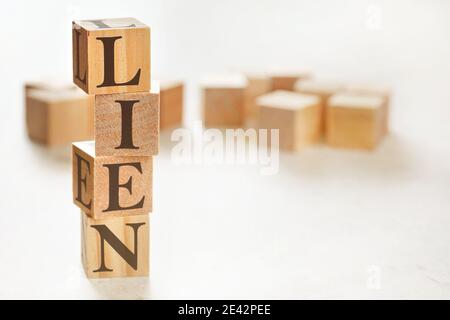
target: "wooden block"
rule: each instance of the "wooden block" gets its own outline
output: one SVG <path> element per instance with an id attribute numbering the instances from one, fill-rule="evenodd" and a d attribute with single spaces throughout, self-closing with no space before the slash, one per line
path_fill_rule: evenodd
<path id="1" fill-rule="evenodd" d="M 176 81 L 161 81 L 160 106 L 160 129 L 164 129 L 173 127 L 177 126 L 181 126 L 183 117 L 183 104 L 184 86 L 182 82 Z"/>
<path id="2" fill-rule="evenodd" d="M 242 126 L 244 122 L 244 94 L 247 82 L 244 76 L 226 76 L 224 77 L 211 77 L 204 80 L 202 84 L 203 90 L 204 121 L 206 127 L 235 127 Z"/>
<path id="3" fill-rule="evenodd" d="M 294 87 L 294 91 L 305 94 L 315 95 L 320 98 L 321 106 L 321 130 L 324 131 L 326 130 L 325 126 L 325 122 L 326 116 L 325 116 L 328 100 L 332 95 L 336 94 L 344 89 L 344 85 L 336 82 L 330 82 L 318 81 L 310 79 L 305 79 L 297 81 Z"/>
<path id="4" fill-rule="evenodd" d="M 91 218 L 82 211 L 81 213 L 82 243 L 82 261 L 85 272 L 88 278 L 134 277 L 137 276 L 148 276 L 149 272 L 149 236 L 150 228 L 148 215 L 126 216 L 95 220 Z"/>
<path id="5" fill-rule="evenodd" d="M 94 123 L 93 99 L 77 88 L 73 88 L 60 90 L 41 90 L 28 88 L 26 92 L 25 108 L 27 131 L 30 139 L 36 142 L 49 146 L 67 145 L 75 141 L 92 139 L 94 135 Z"/>
<path id="6" fill-rule="evenodd" d="M 280 90 L 294 91 L 294 87 L 297 81 L 311 78 L 310 73 L 306 72 L 276 72 L 271 74 L 271 78 L 272 86 L 271 91 Z"/>
<path id="7" fill-rule="evenodd" d="M 97 156 L 150 156 L 158 154 L 159 144 L 159 85 L 153 84 L 151 92 L 127 93 L 119 94 L 95 95 L 95 151 Z"/>
<path id="8" fill-rule="evenodd" d="M 329 145 L 335 147 L 365 149 L 372 149 L 377 146 L 383 134 L 382 111 L 384 100 L 382 97 L 372 96 L 366 96 L 340 93 L 330 98 L 326 115 L 327 119 L 327 124 L 326 140 Z"/>
<path id="9" fill-rule="evenodd" d="M 389 115 L 390 111 L 391 91 L 390 89 L 385 87 L 373 85 L 357 84 L 353 84 L 346 86 L 345 91 L 349 93 L 354 94 L 366 96 L 381 96 L 384 100 L 382 111 L 383 135 L 387 134 L 389 131 Z"/>
<path id="10" fill-rule="evenodd" d="M 271 78 L 267 75 L 262 73 L 260 74 L 253 73 L 249 74 L 245 74 L 247 81 L 247 86 L 245 90 L 244 98 L 244 102 L 245 118 L 248 119 L 257 118 L 259 111 L 256 101 L 258 97 L 265 94 L 270 92 L 272 83 Z"/>
<path id="11" fill-rule="evenodd" d="M 105 94 L 135 92 L 145 92 L 150 90 L 150 28 L 134 18 L 119 18 L 113 19 L 74 21 L 72 25 L 73 51 L 73 81 L 88 94 Z"/>
<path id="12" fill-rule="evenodd" d="M 280 145 L 280 149 L 291 151 L 299 150 L 307 145 L 317 142 L 321 135 L 320 128 L 320 101 L 318 97 L 311 95 L 307 95 L 286 91 L 277 91 L 258 97 L 257 102 L 260 109 L 259 118 L 259 127 L 267 129 L 279 129 Z"/>
<path id="13" fill-rule="evenodd" d="M 59 92 L 57 91 L 74 90 L 78 90 L 78 87 L 71 82 L 67 82 L 62 80 L 60 80 L 53 78 L 43 79 L 29 80 L 24 85 L 25 98 L 27 95 L 28 91 L 36 89 L 48 91 L 54 91 Z"/>
<path id="14" fill-rule="evenodd" d="M 73 193 L 73 202 L 82 209 L 86 214 L 95 219 L 100 219 L 118 216 L 123 216 L 143 214 L 148 214 L 152 209 L 152 157 L 120 156 L 107 157 L 103 156 L 100 157 L 95 155 L 95 141 L 75 142 L 72 147 Z"/>
<path id="15" fill-rule="evenodd" d="M 345 86 L 345 92 L 351 94 L 367 96 L 367 95 L 372 96 L 380 96 L 384 98 L 385 99 L 389 100 L 391 95 L 391 90 L 388 88 L 383 86 L 360 84 L 350 84 Z"/>

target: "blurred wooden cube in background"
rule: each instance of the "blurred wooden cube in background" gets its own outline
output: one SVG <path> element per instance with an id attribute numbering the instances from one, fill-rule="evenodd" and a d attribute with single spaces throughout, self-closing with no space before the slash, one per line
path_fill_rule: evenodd
<path id="1" fill-rule="evenodd" d="M 325 116 L 327 105 L 328 99 L 333 95 L 343 90 L 345 85 L 337 82 L 331 82 L 319 81 L 311 79 L 306 79 L 297 81 L 294 88 L 294 91 L 305 94 L 311 94 L 319 97 L 321 104 L 321 117 L 322 121 L 321 126 L 322 130 L 325 130 Z"/>
<path id="2" fill-rule="evenodd" d="M 244 101 L 245 92 L 247 85 L 247 81 L 243 75 L 228 75 L 222 76 L 208 77 L 202 81 L 204 122 L 206 127 L 238 127 L 243 126 L 245 118 Z"/>
<path id="3" fill-rule="evenodd" d="M 267 74 L 263 73 L 244 73 L 247 80 L 247 86 L 245 91 L 244 100 L 244 104 L 245 116 L 246 120 L 251 120 L 257 118 L 258 114 L 258 107 L 256 101 L 258 97 L 271 91 L 271 78 Z"/>
<path id="4" fill-rule="evenodd" d="M 40 86 L 46 89 L 34 89 L 37 85 L 27 84 L 25 87 L 25 108 L 27 132 L 30 139 L 36 142 L 49 146 L 54 146 L 67 145 L 74 141 L 87 140 L 94 138 L 94 112 L 93 99 L 81 90 L 72 86 Z"/>
<path id="5" fill-rule="evenodd" d="M 341 93 L 330 97 L 326 117 L 327 118 L 326 125 L 327 129 L 326 134 L 326 140 L 329 145 L 335 147 L 365 149 L 374 149 L 379 143 L 383 135 L 383 107 L 385 100 L 379 96 L 359 95 L 347 93 Z"/>
<path id="6" fill-rule="evenodd" d="M 278 90 L 262 96 L 257 99 L 257 103 L 260 109 L 259 116 L 259 128 L 264 129 L 279 129 L 280 149 L 291 151 L 296 151 L 307 145 L 317 142 L 321 136 L 320 125 L 320 100 L 317 96 L 301 94 L 288 91 Z"/>
<path id="7" fill-rule="evenodd" d="M 184 86 L 183 82 L 179 81 L 171 81 L 165 80 L 160 82 L 160 129 L 162 130 L 168 128 L 178 127 L 182 125 L 183 120 L 184 96 Z"/>
<path id="8" fill-rule="evenodd" d="M 280 90 L 294 91 L 295 84 L 300 80 L 311 79 L 311 73 L 304 71 L 297 71 L 299 72 L 291 71 L 276 71 L 271 73 L 271 91 Z"/>
<path id="9" fill-rule="evenodd" d="M 44 77 L 39 79 L 27 81 L 24 85 L 25 98 L 26 98 L 28 91 L 31 90 L 37 89 L 49 91 L 54 91 L 59 92 L 57 91 L 72 90 L 78 90 L 77 86 L 71 82 L 68 82 L 60 79 L 54 78 L 48 78 Z"/>
<path id="10" fill-rule="evenodd" d="M 391 98 L 391 90 L 388 88 L 383 86 L 368 84 L 350 84 L 345 87 L 345 91 L 354 94 L 360 95 L 379 96 L 383 98 L 384 102 L 382 110 L 383 134 L 387 134 L 389 131 L 389 118 Z"/>

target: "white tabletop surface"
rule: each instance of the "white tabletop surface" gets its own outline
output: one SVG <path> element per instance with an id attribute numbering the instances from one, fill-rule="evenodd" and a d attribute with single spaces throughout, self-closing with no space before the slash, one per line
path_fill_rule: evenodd
<path id="1" fill-rule="evenodd" d="M 68 9 L 58 1 L 50 3 L 55 11 L 46 18 L 66 16 L 51 20 L 44 18 L 50 1 L 45 4 L 25 2 L 6 2 L 8 15 L 0 14 L 5 25 L 21 16 L 21 25 L 46 21 L 70 25 L 70 18 L 133 16 L 152 26 L 155 71 L 188 79 L 186 123 L 198 117 L 198 81 L 202 75 L 252 61 L 249 51 L 227 51 L 228 46 L 242 47 L 250 33 L 260 30 L 244 15 L 251 7 L 257 10 L 252 19 L 258 23 L 274 13 L 276 24 L 253 39 L 263 48 L 293 48 L 293 37 L 276 37 L 283 21 L 297 23 L 290 31 L 298 34 L 299 51 L 283 58 L 287 65 L 300 57 L 309 70 L 345 81 L 370 80 L 391 86 L 394 91 L 391 134 L 375 152 L 337 150 L 321 145 L 309 148 L 297 154 L 281 154 L 279 174 L 264 177 L 255 166 L 218 166 L 175 165 L 171 162 L 169 133 L 163 133 L 160 155 L 155 158 L 154 187 L 154 211 L 151 218 L 151 277 L 143 278 L 90 281 L 84 275 L 80 260 L 80 214 L 71 197 L 71 165 L 66 152 L 45 149 L 29 142 L 25 134 L 21 85 L 26 78 L 63 69 L 70 73 L 70 33 L 54 28 L 56 36 L 68 36 L 61 52 L 57 51 L 61 43 L 49 44 L 48 51 L 36 53 L 39 64 L 24 58 L 25 44 L 15 36 L 29 34 L 26 26 L 2 35 L 14 45 L 0 53 L 0 74 L 1 102 L 0 135 L 1 154 L 0 213 L 0 298 L 146 298 L 150 299 L 191 298 L 450 298 L 450 48 L 449 5 L 439 1 L 407 2 L 376 1 L 383 12 L 383 29 L 379 31 L 354 29 L 366 16 L 369 4 L 358 1 L 343 7 L 327 2 L 333 14 L 322 27 L 315 26 L 316 39 L 302 27 L 316 23 L 318 14 L 325 14 L 321 6 L 298 1 L 285 2 L 293 8 L 280 8 L 277 1 L 265 1 L 259 6 L 234 1 L 211 5 L 207 1 L 181 2 L 170 1 L 136 2 L 133 8 L 112 0 L 109 6 L 79 2 Z M 273 62 L 284 52 L 255 49 L 256 63 Z M 228 32 L 217 40 L 216 32 L 223 29 L 227 16 L 237 12 L 236 25 L 227 24 Z M 336 38 L 333 25 L 348 36 Z M 210 13 L 194 19 L 191 14 L 205 10 Z M 163 18 L 173 16 L 177 23 L 171 24 Z M 54 30 L 50 23 L 41 32 Z M 331 62 L 327 48 L 334 48 Z M 263 34 L 276 40 L 266 42 Z M 207 24 L 204 34 L 197 34 Z M 41 43 L 31 38 L 31 45 Z M 339 23 L 343 17 L 348 23 Z"/>

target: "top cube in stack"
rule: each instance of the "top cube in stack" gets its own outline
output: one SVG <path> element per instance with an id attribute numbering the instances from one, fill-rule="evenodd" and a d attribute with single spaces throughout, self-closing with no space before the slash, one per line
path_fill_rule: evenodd
<path id="1" fill-rule="evenodd" d="M 150 28 L 134 18 L 74 21 L 72 25 L 73 45 L 73 82 L 90 95 L 94 95 L 95 105 L 95 141 L 73 143 L 73 197 L 75 204 L 82 209 L 82 255 L 84 268 L 88 277 L 140 276 L 148 276 L 148 252 L 149 226 L 148 213 L 152 211 L 152 157 L 158 153 L 159 137 L 159 84 L 150 81 Z"/>

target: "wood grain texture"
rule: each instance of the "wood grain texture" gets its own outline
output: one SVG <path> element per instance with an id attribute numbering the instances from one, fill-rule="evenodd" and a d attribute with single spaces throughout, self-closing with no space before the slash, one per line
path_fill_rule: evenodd
<path id="1" fill-rule="evenodd" d="M 150 90 L 150 28 L 137 20 L 132 18 L 74 21 L 72 25 L 73 55 L 73 81 L 88 94 L 104 94 L 134 92 L 145 92 Z M 113 74 L 115 84 L 124 84 L 134 79 L 140 69 L 139 82 L 127 85 L 113 85 L 103 86 L 108 74 Z M 102 37 L 122 37 L 116 39 L 111 47 L 114 50 L 107 50 L 108 47 Z M 107 66 L 113 65 L 113 68 L 105 67 L 105 57 L 113 55 L 113 63 Z"/>
<path id="2" fill-rule="evenodd" d="M 33 89 L 26 89 L 25 112 L 26 122 L 28 135 L 31 140 L 49 146 L 68 145 L 75 141 L 92 139 L 94 135 L 94 123 L 93 119 L 94 115 L 93 99 L 77 88 L 59 89 L 55 90 Z"/>
<path id="3" fill-rule="evenodd" d="M 95 143 L 91 141 L 73 143 L 72 150 L 73 200 L 75 204 L 81 208 L 86 214 L 95 219 L 123 216 L 146 214 L 152 211 L 152 189 L 153 157 L 131 156 L 121 157 L 117 156 L 109 157 L 104 156 L 100 157 L 95 157 Z M 113 175 L 116 171 L 117 181 L 115 182 Z"/>
<path id="4" fill-rule="evenodd" d="M 161 82 L 160 105 L 160 129 L 170 128 L 182 125 L 183 115 L 183 104 L 184 86 L 182 82 Z"/>
<path id="5" fill-rule="evenodd" d="M 306 95 L 283 91 L 276 91 L 262 96 L 257 99 L 257 103 L 260 109 L 259 116 L 259 128 L 266 129 L 279 129 L 280 145 L 280 149 L 288 151 L 295 151 L 300 150 L 306 146 L 317 142 L 321 138 L 320 123 L 320 102 L 318 98 L 310 95 Z"/>
<path id="6" fill-rule="evenodd" d="M 204 118 L 205 126 L 210 127 L 235 127 L 242 126 L 244 122 L 244 88 L 203 88 L 204 108 Z"/>
<path id="7" fill-rule="evenodd" d="M 142 215 L 101 219 L 96 220 L 91 218 L 82 211 L 81 214 L 81 242 L 82 246 L 81 251 L 82 261 L 85 272 L 88 278 L 132 277 L 149 275 L 149 239 L 150 227 L 148 215 Z M 130 251 L 128 256 L 122 253 L 120 249 L 117 251 L 112 245 L 102 238 L 100 232 L 105 232 L 105 227 Z"/>
<path id="8" fill-rule="evenodd" d="M 151 92 L 131 93 L 100 95 L 95 95 L 95 151 L 97 156 L 150 156 L 158 154 L 159 146 L 159 123 L 160 101 L 159 89 L 154 85 Z M 123 114 L 125 108 L 131 107 L 131 110 L 127 111 L 128 116 Z M 122 127 L 124 123 L 126 128 Z"/>
<path id="9" fill-rule="evenodd" d="M 330 98 L 326 116 L 326 127 L 327 125 L 326 140 L 327 144 L 334 147 L 357 149 L 373 149 L 377 147 L 383 135 L 383 108 L 384 100 L 381 98 L 376 98 L 364 96 L 357 97 L 347 94 L 339 94 Z"/>

